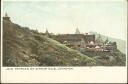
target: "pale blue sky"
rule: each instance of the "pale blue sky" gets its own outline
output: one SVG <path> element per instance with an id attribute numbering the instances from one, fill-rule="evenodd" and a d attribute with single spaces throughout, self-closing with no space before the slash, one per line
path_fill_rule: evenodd
<path id="1" fill-rule="evenodd" d="M 60 1 L 62 2 L 56 1 L 19 1 L 5 1 L 3 4 L 3 13 L 4 15 L 6 11 L 11 18 L 13 22 L 19 24 L 19 25 L 28 27 L 32 29 L 36 29 L 36 28 L 41 32 L 45 32 L 46 28 L 47 28 L 49 32 L 56 33 L 75 33 L 76 26 L 77 27 L 78 27 L 81 33 L 90 32 L 88 31 L 93 31 L 109 36 L 116 38 L 119 38 L 124 40 L 126 39 L 127 19 L 127 6 L 126 2 L 116 1 L 109 1 L 105 2 L 101 1 L 97 2 L 79 1 Z"/>

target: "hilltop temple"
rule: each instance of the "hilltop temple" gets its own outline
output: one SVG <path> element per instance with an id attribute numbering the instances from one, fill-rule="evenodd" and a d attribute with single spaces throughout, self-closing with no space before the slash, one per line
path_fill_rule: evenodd
<path id="1" fill-rule="evenodd" d="M 7 13 L 6 13 L 4 17 L 3 16 L 3 20 L 7 21 L 11 21 L 10 18 Z"/>
<path id="2" fill-rule="evenodd" d="M 81 34 L 78 28 L 76 28 L 76 32 L 73 34 L 62 34 L 56 35 L 49 33 L 47 29 L 46 28 L 46 32 L 42 35 L 48 36 L 46 37 L 52 38 L 57 41 L 65 45 L 66 46 L 67 46 L 74 49 L 85 49 L 85 50 L 90 52 L 91 51 L 99 51 L 112 52 L 118 49 L 117 48 L 116 42 L 112 42 L 108 41 L 108 37 L 106 40 L 107 41 L 103 41 L 100 35 L 99 36 L 97 39 L 94 34 L 90 34 L 86 33 L 85 34 Z M 6 13 L 4 17 L 3 18 L 4 21 L 9 21 L 11 22 L 10 18 L 7 13 Z M 37 30 L 36 32 L 38 32 Z"/>
<path id="3" fill-rule="evenodd" d="M 101 37 L 100 34 L 98 38 L 95 37 L 95 35 L 86 33 L 85 34 L 81 34 L 78 28 L 77 27 L 75 34 L 63 34 L 55 35 L 55 40 L 56 40 L 65 45 L 71 48 L 78 49 L 85 49 L 87 51 L 99 51 L 112 52 L 117 49 L 117 47 L 116 42 L 111 42 L 107 41 L 109 42 L 104 42 Z"/>

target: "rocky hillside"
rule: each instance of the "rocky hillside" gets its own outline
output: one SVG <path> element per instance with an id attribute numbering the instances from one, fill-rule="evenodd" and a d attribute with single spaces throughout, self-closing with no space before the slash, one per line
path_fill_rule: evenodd
<path id="1" fill-rule="evenodd" d="M 118 50 L 112 54 L 108 53 L 82 52 L 69 48 L 58 42 L 48 37 L 41 33 L 38 33 L 38 31 L 32 30 L 26 27 L 22 27 L 9 21 L 5 21 L 4 19 L 3 24 L 3 39 L 3 66 L 124 66 L 125 64 L 126 59 L 126 55 L 122 53 Z"/>
<path id="2" fill-rule="evenodd" d="M 3 38 L 4 36 L 3 43 L 3 65 L 6 66 L 80 66 L 95 65 L 96 63 L 96 61 L 94 59 L 82 54 L 79 52 L 75 50 L 69 48 L 63 45 L 58 42 L 47 37 L 41 34 L 36 31 L 32 30 L 29 30 L 29 28 L 23 27 L 20 26 L 11 22 L 7 21 L 3 21 Z"/>

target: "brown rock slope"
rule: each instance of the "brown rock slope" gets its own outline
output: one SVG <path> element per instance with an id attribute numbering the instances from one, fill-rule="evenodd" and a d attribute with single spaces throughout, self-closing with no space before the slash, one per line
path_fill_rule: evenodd
<path id="1" fill-rule="evenodd" d="M 84 55 L 77 51 L 69 48 L 63 45 L 58 42 L 47 37 L 35 31 L 31 30 L 29 30 L 29 28 L 22 27 L 18 25 L 8 21 L 3 21 L 3 57 L 3 66 L 79 66 L 94 65 L 96 64 L 95 60 L 85 55 Z"/>

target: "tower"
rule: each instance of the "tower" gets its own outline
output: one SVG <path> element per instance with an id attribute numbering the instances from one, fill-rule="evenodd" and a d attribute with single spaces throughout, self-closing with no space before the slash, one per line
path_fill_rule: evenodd
<path id="1" fill-rule="evenodd" d="M 96 41 L 99 45 L 103 45 L 104 43 L 104 42 L 101 35 L 99 33 L 96 39 Z"/>
<path id="2" fill-rule="evenodd" d="M 47 31 L 47 27 L 46 30 L 45 34 L 49 34 L 48 29 Z"/>
<path id="3" fill-rule="evenodd" d="M 105 44 L 109 42 L 108 37 L 107 38 L 105 41 Z"/>
<path id="4" fill-rule="evenodd" d="M 80 34 L 80 32 L 78 28 L 76 28 L 76 30 L 75 34 Z"/>
<path id="5" fill-rule="evenodd" d="M 10 21 L 11 21 L 10 18 L 7 13 L 6 13 L 4 17 L 3 16 L 3 20 Z"/>
<path id="6" fill-rule="evenodd" d="M 48 38 L 49 37 L 49 33 L 46 27 L 46 31 L 45 34 Z"/>

